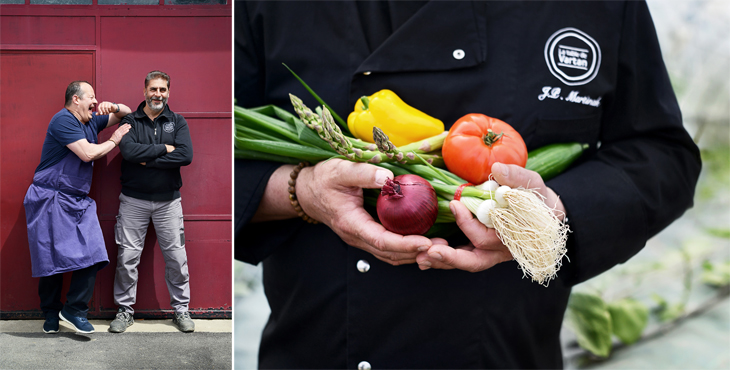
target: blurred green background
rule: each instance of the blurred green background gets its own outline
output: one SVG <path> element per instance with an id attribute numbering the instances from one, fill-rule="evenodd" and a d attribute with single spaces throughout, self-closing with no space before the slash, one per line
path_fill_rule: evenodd
<path id="1" fill-rule="evenodd" d="M 730 150 L 730 2 L 725 0 L 649 0 L 648 4 L 653 16 L 665 61 L 682 110 L 685 126 L 702 150 L 703 166 L 693 208 L 658 235 L 651 239 L 640 253 L 629 261 L 575 288 L 562 334 L 566 369 L 573 369 L 730 369 Z M 234 267 L 234 368 L 239 369 L 256 369 L 258 342 L 269 312 L 262 289 L 260 266 L 252 266 L 236 261 Z M 574 320 L 585 316 L 589 320 Z"/>

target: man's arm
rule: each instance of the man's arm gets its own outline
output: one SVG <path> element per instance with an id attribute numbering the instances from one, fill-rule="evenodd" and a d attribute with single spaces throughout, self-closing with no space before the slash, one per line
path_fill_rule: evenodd
<path id="1" fill-rule="evenodd" d="M 158 144 L 140 143 L 138 128 L 138 123 L 132 122 L 131 115 L 126 117 L 122 121 L 123 124 L 130 123 L 131 127 L 128 134 L 124 136 L 120 143 L 120 151 L 124 159 L 133 163 L 141 163 L 150 161 L 168 152 L 168 147 L 164 144 Z"/>
<path id="2" fill-rule="evenodd" d="M 108 141 L 98 144 L 89 143 L 87 139 L 81 139 L 67 145 L 67 147 L 79 157 L 83 162 L 89 162 L 100 158 L 104 156 L 117 146 L 124 136 L 130 131 L 130 124 L 124 124 L 117 129 Z"/>
<path id="3" fill-rule="evenodd" d="M 174 168 L 188 165 L 192 162 L 193 154 L 192 143 L 188 125 L 185 119 L 180 116 L 176 124 L 178 126 L 174 142 L 172 151 L 170 151 L 169 144 L 165 154 L 149 161 L 145 161 L 145 165 L 149 167 L 160 168 Z"/>
<path id="4" fill-rule="evenodd" d="M 103 115 L 109 115 L 108 123 L 105 128 L 108 128 L 116 125 L 120 123 L 123 118 L 127 115 L 131 113 L 131 109 L 127 106 L 123 104 L 114 103 L 106 101 L 99 104 L 97 108 L 97 113 Z"/>

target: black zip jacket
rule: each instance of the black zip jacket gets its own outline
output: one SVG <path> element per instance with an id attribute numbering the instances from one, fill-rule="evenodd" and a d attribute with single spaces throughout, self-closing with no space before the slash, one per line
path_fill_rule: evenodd
<path id="1" fill-rule="evenodd" d="M 188 165 L 192 162 L 193 150 L 188 126 L 184 117 L 175 113 L 166 105 L 163 112 L 153 121 L 144 113 L 145 101 L 138 106 L 136 111 L 124 117 L 120 125 L 127 123 L 131 124 L 131 129 L 122 139 L 119 146 L 123 158 L 121 172 L 122 193 L 135 198 L 156 201 L 167 201 L 181 197 L 179 190 L 183 184 L 179 167 Z M 174 151 L 167 153 L 165 144 L 171 145 L 175 147 Z"/>

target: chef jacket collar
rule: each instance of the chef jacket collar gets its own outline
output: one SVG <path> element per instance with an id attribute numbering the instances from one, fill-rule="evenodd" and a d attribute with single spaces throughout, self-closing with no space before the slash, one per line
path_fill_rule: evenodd
<path id="1" fill-rule="evenodd" d="M 486 60 L 487 49 L 486 40 L 486 26 L 482 11 L 483 3 L 477 2 L 447 1 L 431 1 L 425 5 L 400 27 L 371 54 L 363 61 L 356 71 L 356 75 L 368 72 L 425 71 L 450 70 L 471 67 Z M 363 47 L 368 48 L 363 35 L 362 39 Z M 457 50 L 463 51 L 463 57 L 459 59 L 460 54 Z"/>

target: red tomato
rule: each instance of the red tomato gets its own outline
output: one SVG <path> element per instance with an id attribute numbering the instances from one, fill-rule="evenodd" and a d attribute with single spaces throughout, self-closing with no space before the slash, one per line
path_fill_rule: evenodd
<path id="1" fill-rule="evenodd" d="M 472 113 L 464 116 L 455 122 L 449 131 L 442 148 L 443 159 L 449 171 L 474 184 L 480 184 L 488 180 L 491 170 L 491 166 L 496 162 L 508 164 L 514 164 L 524 167 L 527 161 L 528 153 L 526 146 L 520 134 L 508 124 L 500 120 L 482 114 Z"/>

